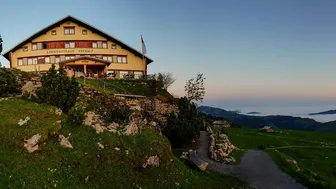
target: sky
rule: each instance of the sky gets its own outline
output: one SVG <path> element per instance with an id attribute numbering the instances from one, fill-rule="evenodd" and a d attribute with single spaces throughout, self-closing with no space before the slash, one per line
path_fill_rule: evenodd
<path id="1" fill-rule="evenodd" d="M 65 0 L 49 1 L 35 0 L 25 1 L 13 0 L 9 1 L 1 0 L 0 9 L 1 14 L 0 33 L 3 39 L 4 52 L 45 26 L 68 15 L 74 16 L 112 35 L 137 49 L 141 50 L 140 34 L 142 34 L 147 47 L 147 56 L 155 60 L 148 67 L 150 73 L 165 72 L 172 72 L 177 81 L 168 90 L 176 96 L 183 96 L 185 81 L 197 75 L 200 71 L 206 78 L 205 84 L 206 92 L 204 104 L 229 104 L 233 107 L 248 104 L 271 104 L 316 103 L 335 104 L 336 98 L 336 1 L 332 0 L 280 0 L 276 1 L 262 0 L 220 0 L 168 0 L 164 1 L 150 0 L 97 0 L 93 1 L 79 0 Z M 10 64 L 1 56 L 0 61 L 5 67 Z"/>

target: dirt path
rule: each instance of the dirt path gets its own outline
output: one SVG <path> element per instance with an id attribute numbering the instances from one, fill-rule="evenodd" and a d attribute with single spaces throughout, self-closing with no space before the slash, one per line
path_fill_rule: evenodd
<path id="1" fill-rule="evenodd" d="M 209 162 L 208 168 L 209 170 L 231 175 L 236 176 L 248 182 L 253 187 L 260 189 L 301 189 L 306 188 L 296 182 L 286 174 L 280 170 L 267 153 L 262 151 L 254 150 L 248 150 L 242 158 L 239 165 L 228 165 L 220 163 L 213 161 L 208 157 L 209 139 L 208 135 L 205 131 L 201 131 L 200 142 L 199 147 L 197 151 L 198 156 L 205 161 Z"/>

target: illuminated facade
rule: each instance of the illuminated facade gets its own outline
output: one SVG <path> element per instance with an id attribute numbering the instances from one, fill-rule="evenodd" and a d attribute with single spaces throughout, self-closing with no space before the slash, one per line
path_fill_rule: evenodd
<path id="1" fill-rule="evenodd" d="M 66 69 L 68 76 L 74 76 L 100 77 L 105 74 L 117 78 L 123 78 L 128 77 L 135 78 L 139 78 L 147 73 L 147 65 L 154 61 L 149 58 L 142 55 L 142 53 L 127 45 L 119 40 L 72 16 L 67 16 L 32 35 L 2 55 L 10 61 L 11 68 L 16 68 L 25 71 L 32 72 L 36 71 L 41 73 L 46 72 L 50 68 L 51 64 L 55 64 L 57 69 L 59 65 L 63 65 Z"/>

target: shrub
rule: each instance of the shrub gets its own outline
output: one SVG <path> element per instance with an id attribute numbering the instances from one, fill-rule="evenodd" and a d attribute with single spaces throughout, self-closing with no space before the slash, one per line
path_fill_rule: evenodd
<path id="1" fill-rule="evenodd" d="M 258 146 L 259 151 L 260 150 L 264 150 L 266 148 L 265 145 L 262 144 Z"/>
<path id="2" fill-rule="evenodd" d="M 73 126 L 78 126 L 82 125 L 83 121 L 85 118 L 85 111 L 82 107 L 78 106 L 74 106 L 76 107 L 71 108 L 68 113 L 67 122 L 68 123 Z"/>
<path id="3" fill-rule="evenodd" d="M 163 134 L 167 137 L 173 146 L 174 147 L 179 147 L 186 144 L 190 142 L 194 139 L 199 137 L 200 133 L 200 129 L 203 123 L 203 122 L 199 115 L 195 104 L 190 102 L 187 98 L 184 97 L 179 99 L 178 105 L 179 109 L 179 114 L 170 113 L 167 118 L 167 125 L 163 130 Z"/>
<path id="4" fill-rule="evenodd" d="M 14 95 L 19 93 L 20 91 L 18 90 L 19 86 L 17 82 L 16 77 L 11 71 L 10 69 L 3 67 L 0 66 L 0 97 L 2 97 Z"/>
<path id="5" fill-rule="evenodd" d="M 58 74 L 55 69 L 54 63 L 46 75 L 43 76 L 41 80 L 43 86 L 37 91 L 37 95 L 39 99 L 39 102 L 48 103 L 54 106 L 61 108 L 63 112 L 67 112 L 75 105 L 77 97 L 78 97 L 80 88 L 78 83 L 75 78 L 69 79 L 66 75 L 65 71 L 62 67 L 58 68 Z"/>
<path id="6" fill-rule="evenodd" d="M 105 110 L 100 110 L 103 111 L 102 118 L 105 120 L 103 121 L 110 122 L 127 123 L 132 112 L 127 106 L 116 106 L 118 107 L 109 108 L 105 108 Z"/>

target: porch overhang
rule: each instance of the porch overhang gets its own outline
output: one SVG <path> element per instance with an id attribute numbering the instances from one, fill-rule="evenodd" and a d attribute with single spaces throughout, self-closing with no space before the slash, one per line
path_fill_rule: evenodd
<path id="1" fill-rule="evenodd" d="M 112 63 L 106 60 L 101 59 L 88 56 L 80 56 L 75 58 L 66 60 L 59 62 L 59 65 L 64 66 L 68 66 L 85 65 L 95 65 L 108 66 Z"/>

